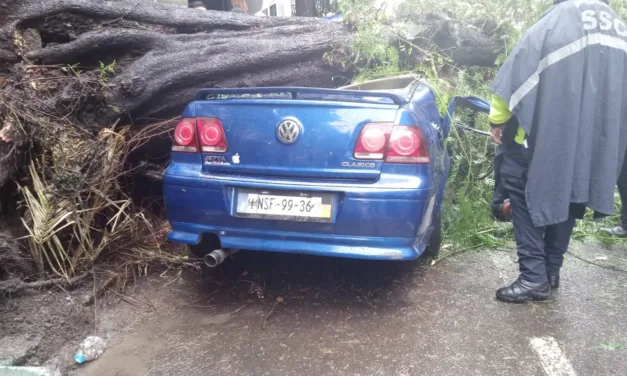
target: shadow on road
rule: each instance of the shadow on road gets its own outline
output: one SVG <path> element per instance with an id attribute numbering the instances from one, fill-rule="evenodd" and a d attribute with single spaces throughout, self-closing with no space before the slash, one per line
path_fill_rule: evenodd
<path id="1" fill-rule="evenodd" d="M 210 300 L 219 306 L 240 306 L 254 300 L 262 299 L 271 302 L 280 297 L 287 302 L 301 301 L 303 305 L 323 308 L 376 307 L 378 312 L 386 307 L 402 307 L 405 295 L 425 269 L 423 260 L 397 262 L 393 261 L 377 261 L 265 252 L 242 252 L 229 259 L 219 269 L 204 269 L 202 279 L 195 284 L 196 294 L 206 301 Z"/>

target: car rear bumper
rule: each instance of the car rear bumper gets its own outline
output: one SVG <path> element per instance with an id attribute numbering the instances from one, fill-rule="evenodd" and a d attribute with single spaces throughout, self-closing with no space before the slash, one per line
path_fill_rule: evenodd
<path id="1" fill-rule="evenodd" d="M 391 184 L 381 180 L 374 183 L 317 183 L 284 181 L 272 179 L 207 175 L 199 171 L 185 171 L 189 176 L 182 176 L 180 170 L 172 174 L 166 172 L 164 180 L 164 194 L 167 212 L 172 229 L 169 237 L 171 241 L 192 245 L 198 243 L 204 234 L 210 233 L 219 236 L 222 248 L 301 253 L 318 255 L 387 260 L 406 260 L 418 258 L 428 242 L 431 227 L 432 213 L 437 211 L 435 190 L 423 188 L 424 182 L 417 178 L 405 180 L 405 187 L 396 180 Z M 332 221 L 327 223 L 300 222 L 237 217 L 234 213 L 238 189 L 258 189 L 276 191 L 323 192 L 335 195 L 335 207 Z"/>
<path id="2" fill-rule="evenodd" d="M 169 234 L 170 241 L 192 245 L 197 244 L 201 241 L 202 234 L 215 234 L 220 238 L 221 246 L 227 249 L 244 249 L 249 250 L 307 254 L 313 255 L 380 260 L 414 260 L 422 254 L 426 246 L 426 241 L 422 243 L 421 239 L 429 239 L 430 227 L 423 238 L 405 238 L 357 237 L 303 233 L 291 233 L 260 231 L 226 228 L 211 226 L 171 222 L 172 230 Z"/>

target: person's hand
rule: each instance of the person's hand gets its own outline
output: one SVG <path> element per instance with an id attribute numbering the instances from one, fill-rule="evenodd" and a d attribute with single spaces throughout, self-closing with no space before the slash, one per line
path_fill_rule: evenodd
<path id="1" fill-rule="evenodd" d="M 493 128 L 492 127 L 490 131 L 493 139 L 498 145 L 502 144 L 502 135 L 504 126 L 500 126 L 500 127 Z"/>

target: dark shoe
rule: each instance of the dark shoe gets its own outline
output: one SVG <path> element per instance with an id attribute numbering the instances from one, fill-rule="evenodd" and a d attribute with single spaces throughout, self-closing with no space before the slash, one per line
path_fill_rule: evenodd
<path id="1" fill-rule="evenodd" d="M 560 277 L 559 272 L 557 273 L 552 275 L 550 274 L 548 275 L 549 283 L 551 287 L 551 289 L 558 289 L 560 284 Z"/>
<path id="2" fill-rule="evenodd" d="M 551 285 L 547 282 L 535 283 L 527 281 L 520 277 L 510 285 L 497 290 L 496 295 L 497 299 L 501 301 L 513 303 L 521 303 L 529 301 L 542 301 L 549 298 L 551 291 Z"/>

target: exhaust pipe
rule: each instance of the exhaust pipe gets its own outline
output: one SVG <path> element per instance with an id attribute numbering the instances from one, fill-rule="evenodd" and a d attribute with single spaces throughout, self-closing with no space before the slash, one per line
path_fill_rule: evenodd
<path id="1" fill-rule="evenodd" d="M 228 257 L 237 252 L 237 250 L 227 250 L 217 249 L 208 254 L 204 256 L 204 262 L 207 266 L 211 268 L 215 268 L 227 259 Z"/>

